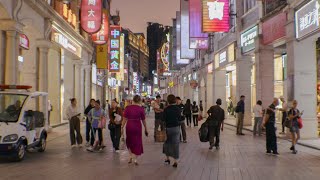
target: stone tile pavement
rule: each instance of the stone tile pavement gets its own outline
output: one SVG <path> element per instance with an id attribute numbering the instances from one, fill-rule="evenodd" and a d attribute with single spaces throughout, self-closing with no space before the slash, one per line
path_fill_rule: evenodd
<path id="1" fill-rule="evenodd" d="M 181 180 L 270 180 L 268 179 L 277 180 L 318 180 L 320 176 L 320 151 L 300 146 L 297 147 L 299 152 L 296 156 L 289 152 L 290 142 L 283 140 L 278 141 L 280 156 L 265 155 L 265 137 L 254 137 L 248 132 L 246 136 L 236 136 L 234 127 L 230 126 L 225 126 L 225 131 L 221 133 L 221 149 L 209 151 L 207 143 L 200 143 L 197 134 L 198 128 L 188 128 L 188 143 L 180 146 L 181 158 L 177 169 L 163 164 L 164 157 L 162 154 L 162 143 L 153 143 L 153 137 L 144 137 L 144 148 L 145 152 L 139 160 L 141 165 L 137 166 L 127 164 L 128 154 L 125 150 L 118 154 L 112 151 L 109 132 L 105 129 L 104 136 L 107 146 L 104 152 L 100 153 L 88 153 L 84 148 L 80 149 L 79 148 L 71 149 L 69 143 L 68 126 L 64 126 L 53 130 L 52 138 L 49 138 L 47 151 L 43 153 L 32 152 L 27 154 L 26 160 L 16 163 L 9 162 L 5 160 L 0 160 L 0 180 L 35 180 L 40 179 L 47 180 L 106 180 L 110 179 L 115 180 Z M 148 117 L 148 126 L 152 127 L 153 121 L 153 117 Z"/>

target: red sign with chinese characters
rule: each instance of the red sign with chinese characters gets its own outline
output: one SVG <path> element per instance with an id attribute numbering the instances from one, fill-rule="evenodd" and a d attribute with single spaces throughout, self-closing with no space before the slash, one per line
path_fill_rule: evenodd
<path id="1" fill-rule="evenodd" d="M 101 27 L 102 15 L 102 4 L 101 0 L 82 0 L 81 5 L 81 26 L 83 30 L 90 34 L 91 34 L 95 33 L 99 31 Z"/>
<path id="2" fill-rule="evenodd" d="M 95 44 L 100 44 L 98 45 L 104 44 L 108 41 L 108 37 L 109 31 L 108 32 L 109 28 L 108 30 L 109 27 L 108 12 L 105 8 L 103 11 L 102 18 L 102 22 L 101 29 L 96 33 L 92 35 L 92 39 Z"/>
<path id="3" fill-rule="evenodd" d="M 110 51 L 109 70 L 109 72 L 120 72 L 120 41 L 121 31 L 121 27 L 116 25 L 112 25 L 111 27 L 110 25 L 110 35 L 109 33 L 110 45 L 109 47 Z"/>
<path id="4" fill-rule="evenodd" d="M 229 0 L 203 0 L 202 3 L 202 31 L 205 32 L 228 32 L 230 27 L 229 22 Z"/>
<path id="5" fill-rule="evenodd" d="M 269 44 L 276 40 L 286 36 L 286 31 L 285 27 L 287 20 L 287 14 L 285 13 L 281 13 L 269 19 L 262 24 L 262 29 L 263 37 L 262 35 L 263 43 L 265 45 Z"/>
<path id="6" fill-rule="evenodd" d="M 30 46 L 28 37 L 24 34 L 20 34 L 19 39 L 19 46 L 27 50 L 29 50 L 29 48 Z"/>

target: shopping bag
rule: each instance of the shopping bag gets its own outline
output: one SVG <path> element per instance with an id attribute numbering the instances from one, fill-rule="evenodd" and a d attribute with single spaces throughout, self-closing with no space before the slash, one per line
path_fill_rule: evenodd
<path id="1" fill-rule="evenodd" d="M 300 130 L 301 129 L 303 128 L 303 122 L 301 116 L 298 120 L 298 124 Z"/>

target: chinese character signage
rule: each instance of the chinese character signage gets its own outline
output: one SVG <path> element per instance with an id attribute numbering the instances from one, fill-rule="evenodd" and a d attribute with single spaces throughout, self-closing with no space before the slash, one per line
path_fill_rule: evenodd
<path id="1" fill-rule="evenodd" d="M 106 44 L 108 40 L 109 30 L 108 31 L 109 25 L 108 11 L 105 8 L 103 11 L 102 18 L 102 22 L 101 29 L 96 33 L 92 35 L 92 39 L 95 44 Z"/>
<path id="2" fill-rule="evenodd" d="M 139 93 L 139 82 L 138 73 L 137 72 L 133 72 L 133 88 L 135 93 Z"/>
<path id="3" fill-rule="evenodd" d="M 102 4 L 101 0 L 82 0 L 81 3 L 81 26 L 83 30 L 90 34 L 91 34 L 95 33 L 99 31 L 101 27 L 102 17 Z"/>
<path id="4" fill-rule="evenodd" d="M 107 44 L 103 44 L 105 45 L 97 45 L 96 48 L 96 59 L 97 69 L 107 69 L 107 61 L 108 55 L 107 57 L 108 53 Z"/>
<path id="5" fill-rule="evenodd" d="M 203 0 L 202 3 L 202 31 L 205 32 L 228 32 L 229 30 L 229 0 Z"/>
<path id="6" fill-rule="evenodd" d="M 255 49 L 255 39 L 258 35 L 258 26 L 256 26 L 252 27 L 253 28 L 247 30 L 241 34 L 240 41 L 242 52 L 243 53 L 250 51 L 254 49 Z"/>
<path id="7" fill-rule="evenodd" d="M 120 72 L 120 55 L 121 57 L 120 50 L 120 44 L 121 28 L 120 26 L 112 25 L 114 26 L 110 26 L 110 33 L 109 37 L 110 41 L 110 55 L 109 68 L 109 72 Z"/>
<path id="8" fill-rule="evenodd" d="M 319 12 L 320 8 L 319 1 L 315 0 L 314 0 L 312 1 L 311 1 L 302 7 L 298 10 L 297 10 L 295 14 L 296 38 L 301 38 L 314 31 L 318 29 L 319 29 Z"/>
<path id="9" fill-rule="evenodd" d="M 125 35 L 123 34 L 121 34 L 120 39 L 120 80 L 123 81 L 124 79 L 124 60 L 125 56 L 124 49 L 124 41 Z"/>
<path id="10" fill-rule="evenodd" d="M 189 20 L 190 42 L 190 48 L 193 49 L 207 49 L 208 47 L 208 35 L 207 33 L 203 33 L 201 28 L 202 16 L 201 1 L 199 0 L 189 0 Z"/>

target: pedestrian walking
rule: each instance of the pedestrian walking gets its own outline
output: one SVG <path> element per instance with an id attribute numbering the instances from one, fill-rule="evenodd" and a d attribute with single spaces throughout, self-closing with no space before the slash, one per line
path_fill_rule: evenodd
<path id="1" fill-rule="evenodd" d="M 183 143 L 187 143 L 187 138 L 186 129 L 185 118 L 183 114 L 184 109 L 184 105 L 182 103 L 181 98 L 177 96 L 176 99 L 177 106 L 180 107 L 181 111 L 181 119 L 180 123 L 182 135 L 182 139 L 180 136 L 180 141 L 181 139 Z"/>
<path id="2" fill-rule="evenodd" d="M 84 112 L 84 114 L 86 118 L 86 146 L 89 147 L 90 145 L 90 140 L 91 140 L 90 136 L 92 132 L 92 128 L 90 120 L 88 116 L 88 114 L 91 110 L 92 109 L 94 108 L 96 101 L 95 103 L 95 99 L 91 99 L 89 104 L 86 108 Z"/>
<path id="3" fill-rule="evenodd" d="M 163 115 L 163 111 L 164 107 L 162 103 L 161 102 L 161 97 L 162 96 L 158 95 L 157 94 L 156 99 L 153 103 L 152 106 L 155 112 L 155 116 L 154 131 L 154 139 L 156 142 L 156 135 L 158 131 L 159 128 L 159 126 L 162 132 L 164 129 L 164 125 L 162 121 Z"/>
<path id="4" fill-rule="evenodd" d="M 261 133 L 262 129 L 261 129 L 263 113 L 262 106 L 262 101 L 260 100 L 259 99 L 253 109 L 254 117 L 254 123 L 253 134 L 255 137 L 258 131 L 258 135 L 261 136 Z"/>
<path id="5" fill-rule="evenodd" d="M 184 110 L 183 112 L 187 122 L 187 126 L 191 127 L 191 121 L 192 107 L 190 99 L 187 99 L 184 109 Z"/>
<path id="6" fill-rule="evenodd" d="M 115 152 L 119 152 L 119 147 L 121 135 L 121 126 L 123 117 L 122 110 L 119 106 L 118 108 L 118 104 L 114 99 L 111 103 L 111 107 L 109 111 L 109 117 L 110 121 L 109 125 L 110 135 L 112 141 L 113 147 Z"/>
<path id="7" fill-rule="evenodd" d="M 123 114 L 122 130 L 122 134 L 124 133 L 123 128 L 126 127 L 126 145 L 128 149 L 130 156 L 128 163 L 131 164 L 133 161 L 135 165 L 139 165 L 137 160 L 138 156 L 142 155 L 143 153 L 142 132 L 142 124 L 144 127 L 145 136 L 148 136 L 148 132 L 145 118 L 145 114 L 144 110 L 140 105 L 141 101 L 141 97 L 139 95 L 135 95 L 133 99 L 133 105 L 129 105 L 125 110 Z"/>
<path id="8" fill-rule="evenodd" d="M 180 135 L 181 111 L 180 107 L 176 105 L 176 97 L 171 94 L 167 96 L 168 106 L 164 109 L 163 118 L 165 122 L 166 128 L 166 132 L 167 138 L 163 146 L 163 152 L 166 156 L 166 158 L 165 163 L 170 164 L 170 157 L 174 159 L 174 162 L 173 167 L 177 168 L 178 164 L 177 161 L 179 158 L 179 143 L 180 143 L 179 139 Z"/>
<path id="9" fill-rule="evenodd" d="M 220 148 L 220 128 L 222 132 L 223 131 L 225 115 L 225 111 L 221 108 L 222 102 L 222 100 L 217 98 L 216 105 L 211 107 L 210 108 L 207 112 L 209 116 L 207 120 L 209 133 L 209 138 L 210 146 L 209 148 L 210 150 L 215 146 L 217 150 L 218 149 Z"/>
<path id="10" fill-rule="evenodd" d="M 101 104 L 99 100 L 96 100 L 94 106 L 89 112 L 87 116 L 88 117 L 90 122 L 91 122 L 91 137 L 90 144 L 91 146 L 86 150 L 91 151 L 96 151 L 94 150 L 102 151 L 105 147 L 103 144 L 103 122 L 103 118 L 106 118 L 106 115 L 104 110 L 102 109 Z M 96 134 L 98 134 L 98 138 L 99 142 L 98 143 L 94 143 L 96 142 Z"/>
<path id="11" fill-rule="evenodd" d="M 196 105 L 196 101 L 194 101 L 192 107 L 192 111 L 193 121 L 194 127 L 198 126 L 198 120 L 199 112 L 199 108 L 197 104 Z"/>
<path id="12" fill-rule="evenodd" d="M 240 100 L 237 104 L 236 110 L 237 116 L 237 135 L 246 135 L 242 133 L 243 128 L 244 117 L 245 109 L 245 96 L 243 95 L 241 95 Z"/>
<path id="13" fill-rule="evenodd" d="M 80 131 L 80 121 L 79 117 L 81 114 L 78 108 L 76 98 L 72 98 L 71 100 L 70 98 L 71 105 L 69 105 L 66 111 L 66 116 L 69 121 L 70 136 L 71 144 L 72 147 L 76 147 L 76 143 L 79 147 L 82 147 L 82 137 Z M 76 131 L 76 135 L 75 133 Z"/>
<path id="14" fill-rule="evenodd" d="M 287 104 L 283 96 L 281 96 L 280 99 L 282 103 L 282 108 L 278 108 L 280 109 L 278 110 L 282 112 L 282 132 L 279 133 L 281 134 L 285 134 L 285 120 L 286 122 L 288 115 L 288 111 L 287 113 L 288 109 Z"/>
<path id="15" fill-rule="evenodd" d="M 302 116 L 303 112 L 300 112 L 297 108 L 298 103 L 295 99 L 293 102 L 293 106 L 289 111 L 288 113 L 289 119 L 291 122 L 290 133 L 291 131 L 292 147 L 291 145 L 290 149 L 294 155 L 295 153 L 296 155 L 297 151 L 295 147 L 295 146 L 300 138 L 300 132 L 298 120 Z"/>
<path id="16" fill-rule="evenodd" d="M 279 102 L 278 98 L 274 98 L 273 103 L 268 107 L 266 111 L 267 111 L 265 116 L 263 126 L 267 127 L 266 128 L 266 147 L 267 151 L 266 152 L 267 154 L 271 154 L 271 152 L 275 155 L 279 155 L 277 148 L 277 144 L 276 129 L 275 124 L 276 120 L 275 115 L 276 110 L 276 106 L 278 106 Z"/>

